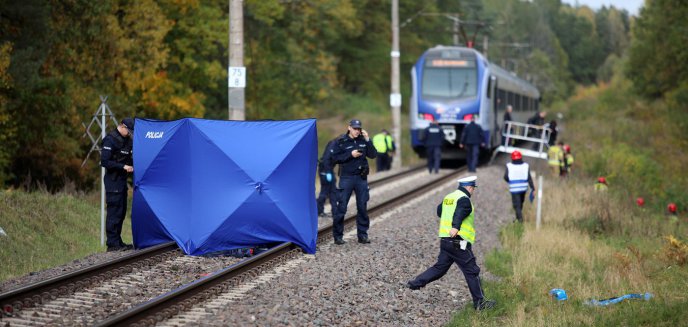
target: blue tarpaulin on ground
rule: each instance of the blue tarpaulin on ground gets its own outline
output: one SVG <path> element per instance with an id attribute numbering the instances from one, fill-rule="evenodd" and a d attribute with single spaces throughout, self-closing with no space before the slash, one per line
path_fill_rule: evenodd
<path id="1" fill-rule="evenodd" d="M 134 191 L 132 213 L 132 228 L 134 243 L 137 248 L 143 248 L 174 240 L 186 254 L 197 255 L 276 242 L 293 242 L 309 253 L 315 253 L 317 234 L 317 212 L 315 200 L 315 169 L 317 165 L 317 140 L 316 121 L 312 119 L 291 121 L 220 121 L 188 118 L 174 121 L 160 121 L 136 119 L 135 126 L 133 155 L 134 163 Z"/>

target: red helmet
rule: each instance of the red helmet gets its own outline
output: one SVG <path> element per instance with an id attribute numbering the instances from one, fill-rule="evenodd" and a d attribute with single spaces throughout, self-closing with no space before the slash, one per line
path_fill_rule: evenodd
<path id="1" fill-rule="evenodd" d="M 565 152 L 568 153 L 570 153 L 570 149 L 571 149 L 569 145 L 567 143 L 565 146 L 564 144 L 564 148 L 563 146 Z"/>
<path id="2" fill-rule="evenodd" d="M 521 152 L 516 150 L 511 153 L 511 159 L 514 160 L 518 160 L 522 159 L 522 155 Z"/>
<path id="3" fill-rule="evenodd" d="M 599 177 L 598 180 L 599 184 L 600 183 L 606 184 L 606 180 L 605 177 Z"/>
<path id="4" fill-rule="evenodd" d="M 669 203 L 667 207 L 667 209 L 668 209 L 670 213 L 676 213 L 677 209 L 677 207 L 675 203 Z"/>

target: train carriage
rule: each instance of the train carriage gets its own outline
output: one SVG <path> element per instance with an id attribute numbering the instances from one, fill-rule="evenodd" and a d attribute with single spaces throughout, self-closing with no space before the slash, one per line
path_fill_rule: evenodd
<path id="1" fill-rule="evenodd" d="M 465 159 L 465 153 L 458 145 L 464 126 L 470 122 L 472 116 L 476 116 L 476 123 L 481 126 L 485 134 L 485 143 L 489 149 L 495 148 L 501 141 L 500 129 L 503 124 L 503 115 L 507 105 L 513 105 L 512 120 L 524 122 L 539 110 L 540 93 L 534 86 L 490 62 L 473 48 L 437 46 L 425 52 L 411 69 L 412 87 L 410 106 L 411 140 L 414 151 L 422 157 L 426 155 L 421 135 L 430 122 L 437 121 L 444 133 L 445 139 L 442 149 L 442 160 Z"/>

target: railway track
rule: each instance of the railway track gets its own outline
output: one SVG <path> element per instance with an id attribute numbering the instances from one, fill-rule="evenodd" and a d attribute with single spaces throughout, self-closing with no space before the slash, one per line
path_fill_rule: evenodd
<path id="1" fill-rule="evenodd" d="M 106 283 L 128 274 L 135 270 L 152 269 L 157 265 L 183 265 L 186 259 L 175 243 L 171 242 L 134 252 L 119 258 L 93 266 L 81 269 L 43 281 L 22 287 L 0 294 L 0 304 L 2 311 L 0 322 L 4 325 L 8 324 L 12 326 L 23 325 L 23 320 L 12 318 L 18 313 L 71 294 L 76 294 L 76 299 L 60 304 L 66 306 L 88 306 L 99 302 L 96 295 L 81 290 L 91 288 L 95 285 Z M 234 265 L 229 274 L 238 282 L 255 273 L 252 262 L 259 261 L 265 266 L 265 261 L 276 261 L 270 265 L 279 264 L 302 252 L 293 245 L 288 243 L 278 246 L 264 255 L 254 257 Z M 399 180 L 423 170 L 424 166 L 418 166 L 398 173 L 380 178 L 369 183 L 372 188 L 390 183 Z M 64 312 L 58 307 L 50 309 L 43 316 L 35 313 L 27 320 L 37 322 L 29 325 L 40 325 L 47 322 Z M 331 236 L 331 225 L 320 230 L 318 241 L 322 242 L 326 234 Z M 203 278 L 189 284 L 206 284 Z M 110 289 L 101 287 L 96 292 L 107 293 Z M 71 321 L 83 324 L 90 324 L 95 321 Z M 242 267 L 249 267 L 250 272 L 247 276 Z M 107 287 L 114 288 L 118 287 L 116 282 Z M 291 255 L 284 255 L 285 252 L 291 252 Z M 220 274 L 221 270 L 214 275 Z"/>
<path id="2" fill-rule="evenodd" d="M 230 290 L 239 287 L 248 280 L 256 279 L 263 274 L 288 261 L 302 255 L 302 251 L 295 245 L 291 243 L 285 243 L 281 245 L 252 258 L 233 265 L 195 282 L 139 305 L 99 323 L 98 326 L 152 326 L 192 308 L 196 304 L 217 297 Z M 449 174 L 442 176 L 420 186 L 409 192 L 395 197 L 369 209 L 369 216 L 373 219 L 388 210 L 398 206 L 424 193 L 429 191 L 464 172 L 466 169 L 459 169 Z M 319 229 L 317 243 L 332 242 L 332 224 Z M 356 216 L 355 212 L 345 217 L 345 230 L 356 228 Z"/>

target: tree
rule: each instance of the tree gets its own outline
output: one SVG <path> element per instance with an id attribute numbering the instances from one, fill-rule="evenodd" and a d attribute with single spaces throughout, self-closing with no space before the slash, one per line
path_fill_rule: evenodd
<path id="1" fill-rule="evenodd" d="M 688 14 L 688 6 L 679 1 L 663 0 L 648 1 L 641 11 L 633 31 L 633 37 L 630 48 L 628 65 L 626 69 L 627 75 L 632 81 L 635 89 L 643 95 L 650 98 L 658 98 L 688 81 L 688 67 L 683 63 L 688 62 L 688 47 L 685 46 L 688 27 L 688 23 L 685 18 Z"/>

